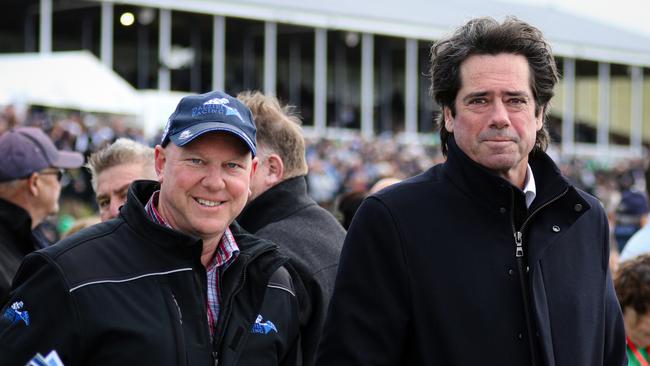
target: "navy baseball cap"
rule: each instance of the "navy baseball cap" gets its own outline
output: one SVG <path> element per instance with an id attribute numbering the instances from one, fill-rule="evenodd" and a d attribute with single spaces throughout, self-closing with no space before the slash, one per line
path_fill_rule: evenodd
<path id="1" fill-rule="evenodd" d="M 187 96 L 181 99 L 177 107 L 168 120 L 161 142 L 163 148 L 170 140 L 177 146 L 182 147 L 205 133 L 222 131 L 231 133 L 240 138 L 252 152 L 253 158 L 256 154 L 256 129 L 252 114 L 249 108 L 240 101 L 221 91 L 214 91 L 204 94 Z"/>
<path id="2" fill-rule="evenodd" d="M 49 137 L 40 128 L 30 127 L 21 127 L 8 130 L 0 136 L 0 182 L 4 182 L 28 177 L 33 173 L 49 167 L 69 169 L 69 168 L 80 168 L 84 162 L 84 156 L 77 152 L 64 151 L 58 150 Z"/>

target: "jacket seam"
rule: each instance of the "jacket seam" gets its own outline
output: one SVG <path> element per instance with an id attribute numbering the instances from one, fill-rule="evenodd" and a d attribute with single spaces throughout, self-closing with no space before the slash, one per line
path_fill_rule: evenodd
<path id="1" fill-rule="evenodd" d="M 269 288 L 283 290 L 289 293 L 293 296 L 296 297 L 295 293 L 293 291 L 286 287 L 276 283 L 268 283 L 267 286 Z"/>
<path id="2" fill-rule="evenodd" d="M 325 271 L 330 269 L 335 268 L 338 266 L 338 262 L 323 267 L 316 271 L 311 273 L 312 277 L 313 276 L 317 275 Z"/>
<path id="3" fill-rule="evenodd" d="M 79 289 L 84 287 L 98 284 L 111 283 L 123 283 L 132 281 L 148 277 L 157 276 L 161 276 L 181 272 L 188 271 L 192 271 L 193 269 L 189 267 L 184 267 L 186 268 L 182 268 L 169 271 L 161 272 L 156 272 L 148 273 L 136 276 L 118 280 L 100 280 L 83 283 L 72 288 L 68 291 L 71 293 Z"/>

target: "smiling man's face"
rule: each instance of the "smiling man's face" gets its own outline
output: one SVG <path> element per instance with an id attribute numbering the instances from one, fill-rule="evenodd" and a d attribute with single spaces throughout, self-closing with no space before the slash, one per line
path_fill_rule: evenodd
<path id="1" fill-rule="evenodd" d="M 230 133 L 222 132 L 211 132 L 203 135 L 181 148 L 171 143 L 165 148 L 156 146 L 156 168 L 161 184 L 161 188 L 158 205 L 158 210 L 165 220 L 176 230 L 202 238 L 205 242 L 220 239 L 227 228 L 243 209 L 250 193 L 249 187 L 251 177 L 255 169 L 257 161 L 242 141 Z"/>

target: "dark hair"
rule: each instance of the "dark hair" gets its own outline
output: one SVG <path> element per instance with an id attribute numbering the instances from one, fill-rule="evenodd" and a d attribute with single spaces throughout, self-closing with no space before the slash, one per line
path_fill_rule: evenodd
<path id="1" fill-rule="evenodd" d="M 535 115 L 544 112 L 543 127 L 537 133 L 534 151 L 538 149 L 544 151 L 548 145 L 549 137 L 545 122 L 549 109 L 549 103 L 554 94 L 553 89 L 559 78 L 555 61 L 550 46 L 539 29 L 514 17 L 507 17 L 501 24 L 492 18 L 478 18 L 471 20 L 455 31 L 452 35 L 437 42 L 431 47 L 431 61 L 430 76 L 432 84 L 430 91 L 435 100 L 442 108 L 447 107 L 455 117 L 456 112 L 454 104 L 457 94 L 461 87 L 460 65 L 471 55 L 495 55 L 503 53 L 510 53 L 524 56 L 528 61 L 531 77 L 530 84 L 535 102 Z M 436 120 L 439 127 L 443 155 L 447 155 L 447 142 L 451 134 L 444 128 L 444 113 L 441 113 Z"/>
<path id="2" fill-rule="evenodd" d="M 634 309 L 637 314 L 642 315 L 647 313 L 650 306 L 650 254 L 645 254 L 623 262 L 614 277 L 614 285 L 621 309 L 630 308 Z"/>

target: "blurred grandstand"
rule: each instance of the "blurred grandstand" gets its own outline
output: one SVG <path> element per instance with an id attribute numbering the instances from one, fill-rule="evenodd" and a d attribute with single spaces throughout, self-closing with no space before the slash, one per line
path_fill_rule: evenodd
<path id="1" fill-rule="evenodd" d="M 0 118 L 0 131 L 17 124 L 42 126 L 60 146 L 88 153 L 123 135 L 154 145 L 169 115 L 182 95 L 221 89 L 233 94 L 252 88 L 277 95 L 281 100 L 297 106 L 304 120 L 304 130 L 309 139 L 310 191 L 320 203 L 333 209 L 340 193 L 365 190 L 378 179 L 388 176 L 404 178 L 418 173 L 440 159 L 434 117 L 440 112 L 428 94 L 427 69 L 430 43 L 473 16 L 517 16 L 540 27 L 552 43 L 563 79 L 557 88 L 549 123 L 552 139 L 551 153 L 576 183 L 598 195 L 607 207 L 616 204 L 616 191 L 611 180 L 617 171 L 628 170 L 639 176 L 638 185 L 643 188 L 643 166 L 650 141 L 650 38 L 551 8 L 480 0 L 445 2 L 419 0 L 358 2 L 341 1 L 311 2 L 288 0 L 211 0 L 197 1 L 141 0 L 11 0 L 3 3 L 0 25 L 0 105 L 4 110 Z M 95 210 L 84 171 L 68 178 L 64 196 L 70 203 L 65 210 L 77 218 Z"/>

